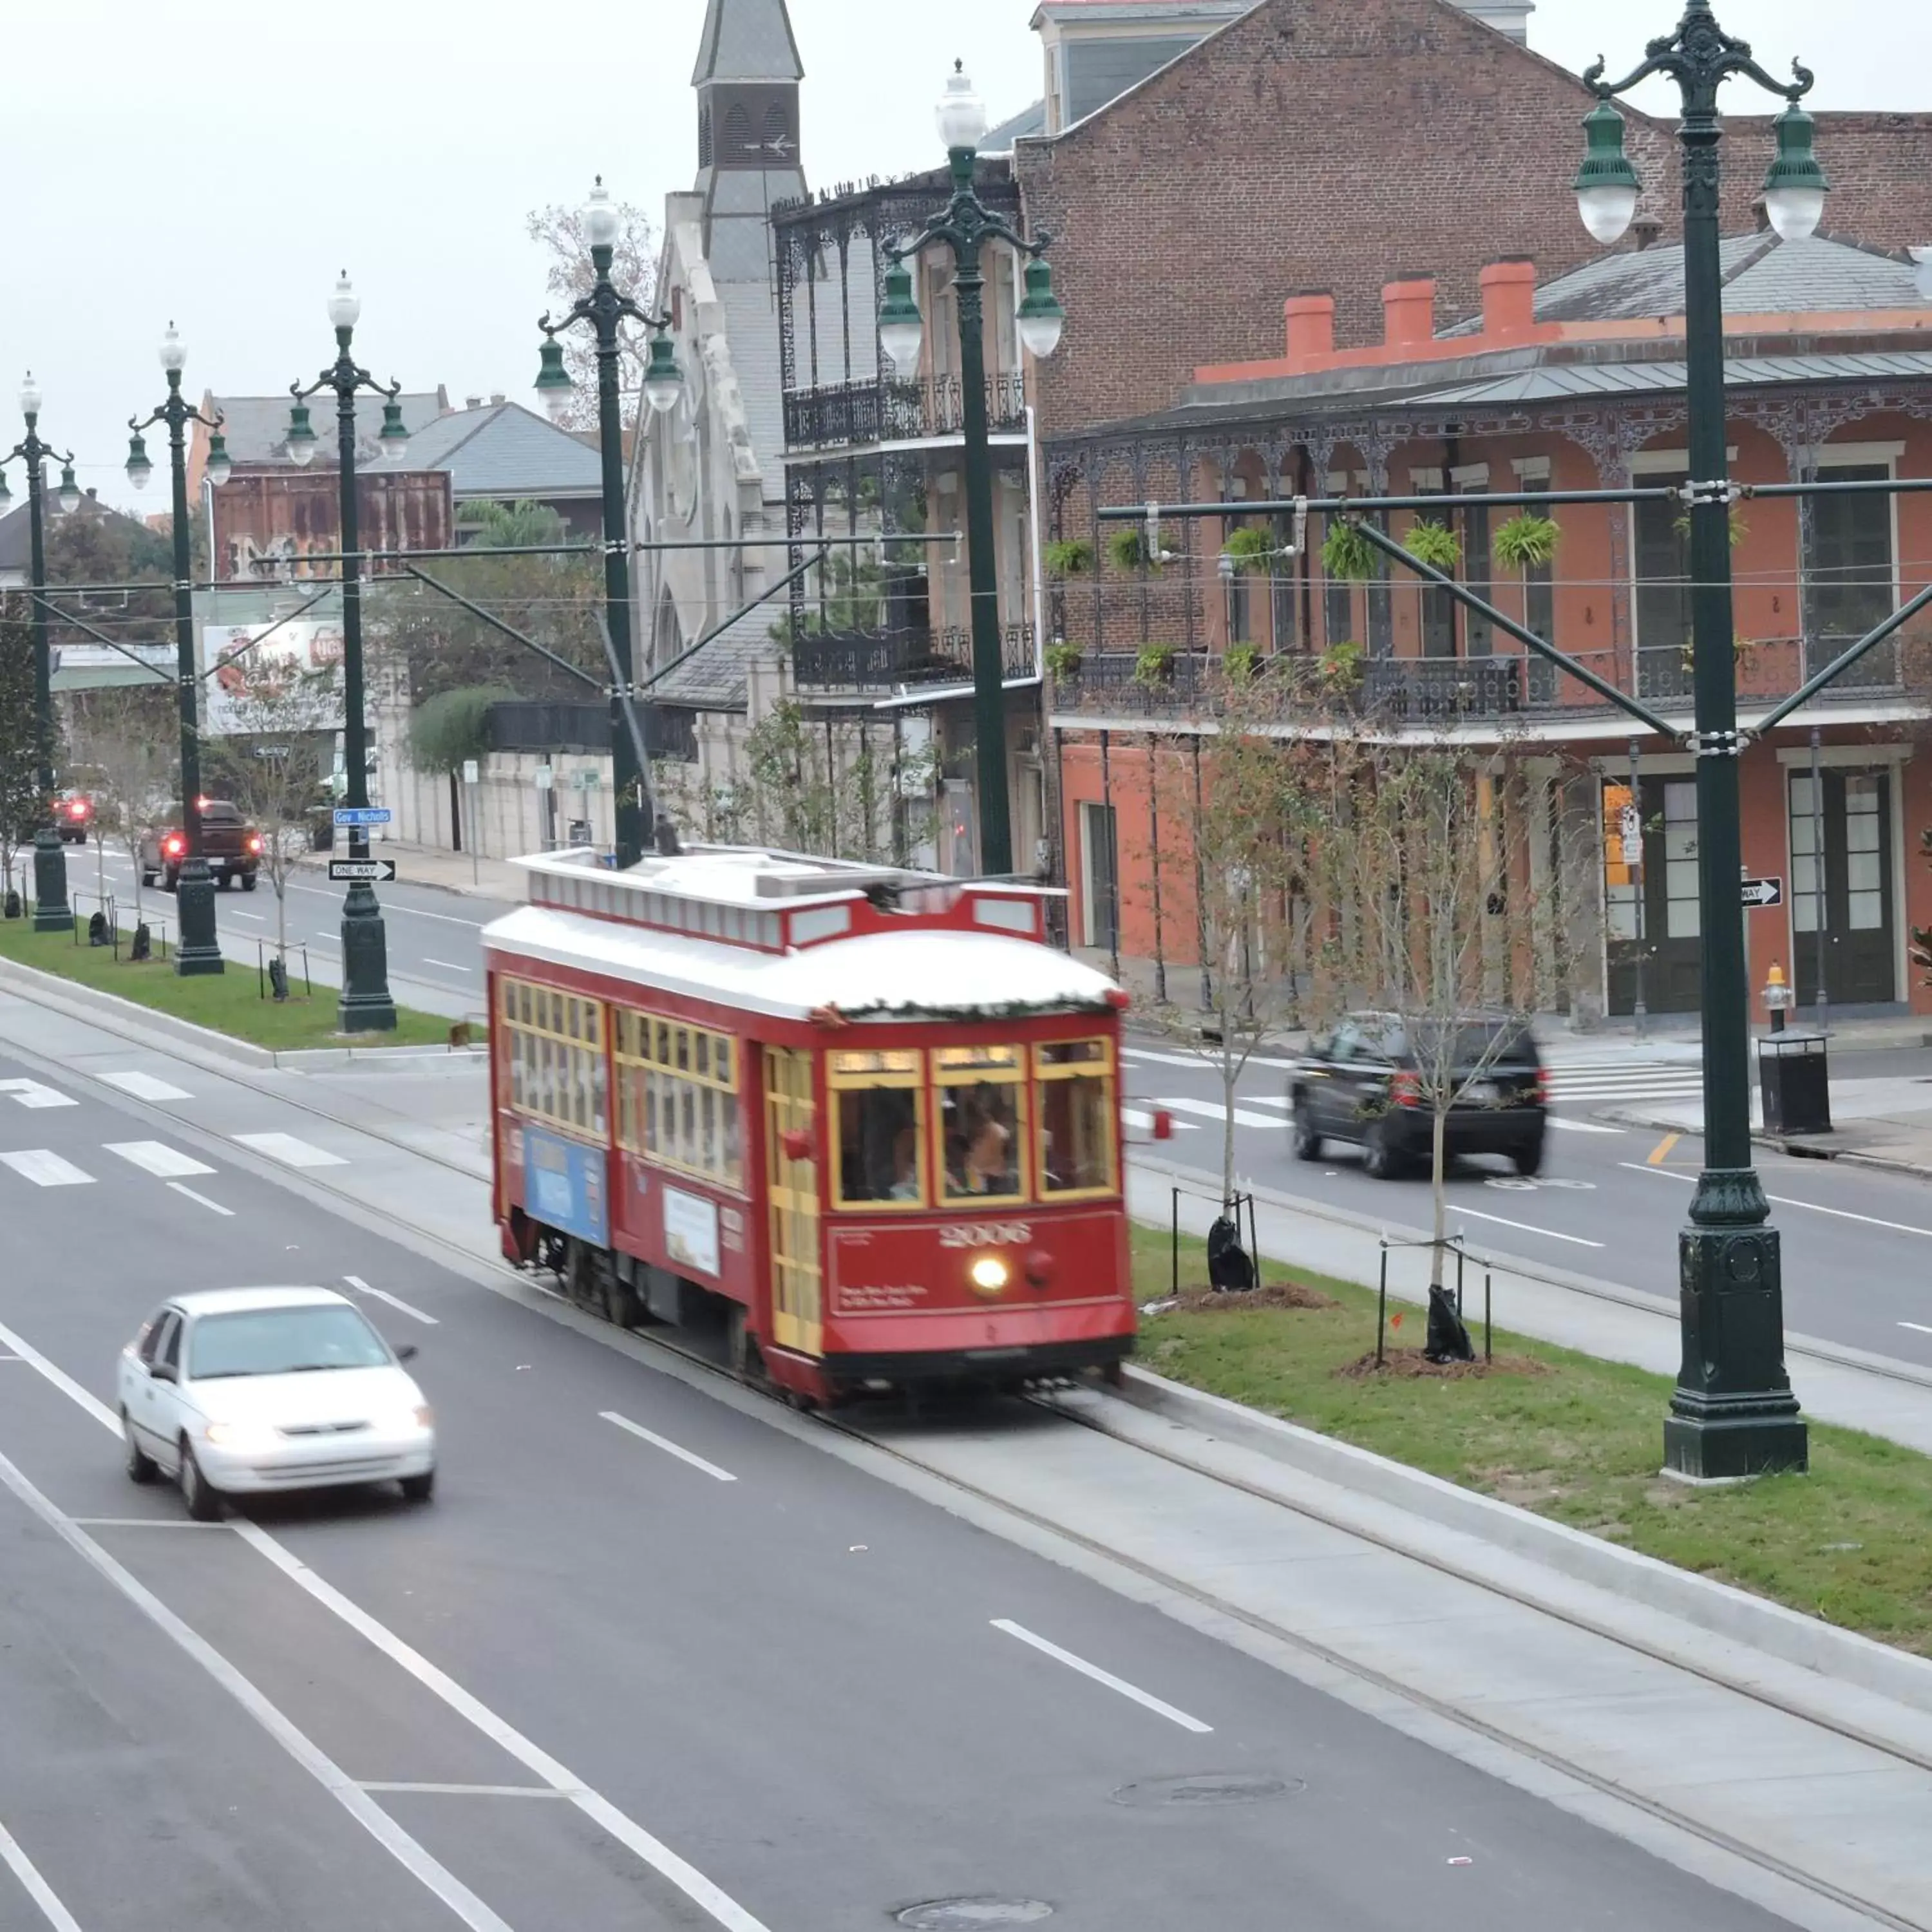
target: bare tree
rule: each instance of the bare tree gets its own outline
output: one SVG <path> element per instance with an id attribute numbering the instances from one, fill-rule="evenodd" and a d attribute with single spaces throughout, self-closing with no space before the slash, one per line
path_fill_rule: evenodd
<path id="1" fill-rule="evenodd" d="M 0 624 L 0 892 L 12 894 L 17 855 L 32 844 L 36 827 L 48 803 L 40 789 L 41 750 L 34 701 L 32 632 L 27 623 L 10 614 Z"/>
<path id="2" fill-rule="evenodd" d="M 104 853 L 110 834 L 118 838 L 128 855 L 134 872 L 135 918 L 138 926 L 142 916 L 142 838 L 161 814 L 175 774 L 178 727 L 176 694 L 171 683 L 159 681 L 92 692 L 78 704 L 73 739 L 76 760 L 92 772 L 98 872 L 104 881 Z"/>
<path id="3" fill-rule="evenodd" d="M 552 204 L 532 212 L 526 218 L 526 234 L 544 248 L 549 258 L 546 286 L 560 310 L 566 310 L 594 286 L 594 271 L 580 207 Z M 658 236 L 647 211 L 634 204 L 618 202 L 615 206 L 621 225 L 614 254 L 612 280 L 648 312 L 652 310 L 658 270 Z M 595 340 L 585 330 L 573 329 L 559 336 L 566 368 L 575 385 L 562 421 L 574 430 L 598 427 Z M 633 325 L 626 325 L 620 334 L 620 380 L 623 395 L 634 400 L 640 394 L 649 351 L 644 334 Z"/>
<path id="4" fill-rule="evenodd" d="M 1324 934 L 1320 998 L 1334 1017 L 1347 1007 L 1369 1011 L 1400 1060 L 1390 1106 L 1426 1109 L 1432 1118 L 1432 1234 L 1430 1352 L 1466 1354 L 1468 1343 L 1442 1292 L 1446 1228 L 1446 1128 L 1452 1109 L 1496 1104 L 1498 1067 L 1518 1051 L 1536 1003 L 1534 910 L 1527 862 L 1527 818 L 1514 760 L 1436 739 L 1366 731 L 1336 752 L 1327 828 L 1318 843 L 1324 898 L 1334 910 Z M 1540 1163 L 1540 1146 L 1519 1159 L 1526 1172 Z"/>
<path id="5" fill-rule="evenodd" d="M 262 838 L 261 867 L 269 879 L 277 905 L 276 956 L 286 969 L 287 946 L 287 890 L 299 855 L 308 847 L 310 813 L 316 804 L 332 752 L 333 735 L 341 703 L 338 675 L 333 668 L 308 672 L 289 660 L 252 655 L 238 663 L 238 677 L 228 688 L 232 734 L 211 745 L 211 762 L 235 803 Z"/>

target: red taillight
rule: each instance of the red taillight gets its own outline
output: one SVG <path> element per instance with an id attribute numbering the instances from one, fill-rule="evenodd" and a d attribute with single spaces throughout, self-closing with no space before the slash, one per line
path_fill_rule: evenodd
<path id="1" fill-rule="evenodd" d="M 80 800 L 70 801 L 68 808 L 70 817 L 77 820 L 83 819 L 87 816 L 88 808 L 86 802 Z"/>
<path id="2" fill-rule="evenodd" d="M 1406 1070 L 1396 1072 L 1391 1083 L 1390 1094 L 1393 1104 L 1403 1108 L 1414 1108 L 1422 1105 L 1421 1083 L 1418 1072 Z"/>
<path id="3" fill-rule="evenodd" d="M 247 841 L 247 849 L 250 854 L 259 854 L 263 850 L 263 842 L 260 835 L 251 835 Z"/>
<path id="4" fill-rule="evenodd" d="M 171 835 L 164 842 L 164 850 L 168 856 L 180 856 L 185 852 L 185 842 L 181 836 Z"/>
<path id="5" fill-rule="evenodd" d="M 1549 1072 L 1546 1068 L 1538 1067 L 1535 1076 L 1534 1094 L 1537 1104 L 1546 1107 L 1551 1104 L 1552 1095 Z"/>

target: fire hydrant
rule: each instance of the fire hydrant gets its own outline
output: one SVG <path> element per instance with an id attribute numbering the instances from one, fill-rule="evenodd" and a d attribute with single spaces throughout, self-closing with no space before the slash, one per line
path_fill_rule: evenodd
<path id="1" fill-rule="evenodd" d="M 1774 962 L 1770 968 L 1768 980 L 1762 992 L 1763 1003 L 1769 1017 L 1771 1030 L 1774 1034 L 1785 1031 L 1787 1014 L 1795 1004 L 1795 994 L 1786 982 L 1781 967 Z"/>

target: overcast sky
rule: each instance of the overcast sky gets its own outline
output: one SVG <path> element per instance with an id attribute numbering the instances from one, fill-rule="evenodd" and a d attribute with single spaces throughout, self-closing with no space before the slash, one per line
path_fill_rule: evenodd
<path id="1" fill-rule="evenodd" d="M 154 347 L 171 317 L 188 344 L 190 388 L 267 394 L 314 375 L 333 353 L 323 304 L 345 265 L 365 299 L 357 350 L 373 374 L 416 388 L 530 399 L 545 263 L 524 235 L 524 215 L 543 202 L 577 200 L 600 170 L 618 196 L 659 209 L 666 190 L 688 184 L 696 155 L 690 85 L 704 0 L 583 0 L 549 10 L 519 0 L 63 0 L 8 9 L 8 141 L 12 184 L 8 272 L 0 286 L 0 421 L 19 433 L 13 392 L 29 364 L 45 388 L 44 432 L 75 449 L 82 482 L 146 512 L 166 507 L 161 476 L 138 499 L 122 476 L 128 417 L 165 393 Z M 790 0 L 806 77 L 803 158 L 813 185 L 938 164 L 932 105 L 953 58 L 964 57 L 996 120 L 1040 97 L 1042 76 L 1030 0 Z M 1932 110 L 1932 6 L 1910 0 L 1720 0 L 1720 17 L 1776 73 L 1798 53 L 1818 69 L 1817 106 Z M 1634 65 L 1646 37 L 1671 26 L 1675 0 L 1540 0 L 1532 45 L 1574 68 L 1598 53 Z"/>

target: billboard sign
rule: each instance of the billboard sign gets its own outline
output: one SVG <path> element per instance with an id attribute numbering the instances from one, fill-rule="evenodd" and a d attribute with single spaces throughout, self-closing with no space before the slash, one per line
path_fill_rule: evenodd
<path id="1" fill-rule="evenodd" d="M 340 620 L 298 620 L 279 623 L 205 626 L 202 631 L 202 731 L 209 736 L 262 735 L 290 730 L 340 731 L 346 725 L 342 684 L 344 637 Z"/>

